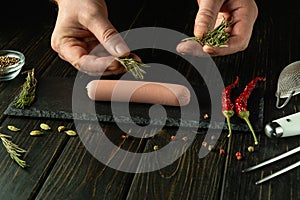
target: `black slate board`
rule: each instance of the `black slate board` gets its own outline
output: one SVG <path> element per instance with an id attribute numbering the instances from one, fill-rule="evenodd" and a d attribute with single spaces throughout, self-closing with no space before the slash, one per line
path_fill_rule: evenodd
<path id="1" fill-rule="evenodd" d="M 119 107 L 121 111 L 123 107 L 129 105 L 130 113 L 130 119 L 128 116 L 124 116 L 122 112 L 112 115 L 111 102 L 95 102 L 89 99 L 87 95 L 86 88 L 82 87 L 76 90 L 77 96 L 77 103 L 82 102 L 83 107 L 76 111 L 72 110 L 72 98 L 74 82 L 75 78 L 54 78 L 47 78 L 39 80 L 37 89 L 35 102 L 31 106 L 24 109 L 18 109 L 11 103 L 4 113 L 5 115 L 18 116 L 48 118 L 78 120 L 97 120 L 103 122 L 109 122 L 128 123 L 132 121 L 140 125 L 147 125 L 150 123 L 156 125 L 192 127 L 204 128 L 205 129 L 209 127 L 215 129 L 228 129 L 226 123 L 224 124 L 220 122 L 211 122 L 210 118 L 206 118 L 203 116 L 207 113 L 210 117 L 210 108 L 209 94 L 205 84 L 201 85 L 193 86 L 200 108 L 200 115 L 198 120 L 181 119 L 182 110 L 178 107 L 168 106 L 164 106 L 167 114 L 166 122 L 158 117 L 150 120 L 148 113 L 149 113 L 149 108 L 153 105 L 134 103 L 114 103 L 114 106 Z M 251 110 L 250 120 L 255 131 L 261 131 L 263 127 L 263 113 L 264 101 L 262 88 L 257 87 L 260 89 L 255 89 L 248 102 L 249 110 Z M 231 117 L 231 124 L 232 130 L 241 131 L 249 131 L 248 127 L 244 121 L 236 116 Z M 97 112 L 96 116 L 89 114 L 94 110 Z M 192 107 L 183 112 L 193 112 Z"/>

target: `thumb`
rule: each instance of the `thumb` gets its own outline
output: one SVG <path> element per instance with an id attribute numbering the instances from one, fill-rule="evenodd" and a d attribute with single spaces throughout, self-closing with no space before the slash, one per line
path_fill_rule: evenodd
<path id="1" fill-rule="evenodd" d="M 107 17 L 103 16 L 91 20 L 94 22 L 91 22 L 89 28 L 90 30 L 96 37 L 106 50 L 112 55 L 117 57 L 121 57 L 129 55 L 130 51 L 129 47 L 127 45 L 120 34 L 114 27 L 108 19 Z"/>
<path id="2" fill-rule="evenodd" d="M 205 35 L 208 30 L 214 27 L 218 14 L 224 2 L 224 0 L 219 0 L 215 1 L 209 0 L 198 0 L 199 9 L 196 16 L 194 28 L 194 35 L 199 38 L 203 37 L 203 35 Z"/>

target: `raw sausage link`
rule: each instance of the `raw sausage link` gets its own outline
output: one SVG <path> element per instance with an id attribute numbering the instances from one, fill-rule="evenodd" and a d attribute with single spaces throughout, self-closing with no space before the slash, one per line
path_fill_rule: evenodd
<path id="1" fill-rule="evenodd" d="M 87 92 L 90 99 L 97 101 L 107 101 L 130 102 L 138 103 L 155 104 L 165 105 L 172 106 L 183 106 L 189 104 L 190 100 L 190 92 L 188 88 L 182 85 L 176 84 L 166 83 L 152 82 L 140 81 L 118 80 L 94 80 L 89 82 L 87 86 Z"/>

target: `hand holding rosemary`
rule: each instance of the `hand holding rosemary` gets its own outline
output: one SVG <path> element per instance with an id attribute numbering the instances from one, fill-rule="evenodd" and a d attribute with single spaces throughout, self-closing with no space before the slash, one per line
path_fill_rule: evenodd
<path id="1" fill-rule="evenodd" d="M 206 45 L 214 47 L 228 47 L 227 42 L 229 41 L 230 35 L 229 33 L 225 31 L 226 29 L 227 28 L 232 24 L 233 20 L 230 20 L 228 21 L 224 18 L 219 26 L 218 26 L 212 30 L 208 31 L 202 38 L 195 37 L 191 37 L 183 39 L 182 41 L 193 40 L 198 42 L 202 45 Z"/>
<path id="2" fill-rule="evenodd" d="M 26 81 L 23 83 L 21 92 L 17 99 L 15 100 L 14 104 L 17 108 L 24 109 L 25 106 L 30 106 L 33 102 L 35 98 L 35 94 L 37 83 L 37 81 L 34 74 L 34 68 L 31 70 L 29 70 L 22 73 L 22 74 L 27 73 Z"/>
<path id="3" fill-rule="evenodd" d="M 127 57 L 122 58 L 116 57 L 115 59 L 128 71 L 132 73 L 133 76 L 137 79 L 143 79 L 144 77 L 143 73 L 144 75 L 146 72 L 140 67 L 147 67 L 149 66 L 145 64 L 140 61 L 137 60 L 133 58 Z"/>

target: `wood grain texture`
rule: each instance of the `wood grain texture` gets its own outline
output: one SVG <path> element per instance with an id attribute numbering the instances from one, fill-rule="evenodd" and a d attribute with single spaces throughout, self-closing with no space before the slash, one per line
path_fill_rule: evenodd
<path id="1" fill-rule="evenodd" d="M 193 132 L 184 132 L 189 136 L 196 136 L 186 150 L 187 140 L 177 135 L 176 140 L 170 141 L 171 136 L 177 133 L 172 127 L 161 130 L 133 131 L 142 134 L 153 134 L 148 138 L 129 137 L 124 140 L 121 136 L 128 131 L 122 131 L 113 123 L 101 123 L 105 136 L 118 147 L 119 151 L 109 151 L 107 145 L 103 144 L 89 128 L 89 124 L 83 123 L 77 127 L 81 135 L 71 138 L 54 130 L 40 137 L 35 138 L 28 135 L 31 130 L 38 127 L 43 121 L 53 127 L 63 124 L 75 130 L 74 121 L 3 116 L 3 112 L 18 93 L 25 77 L 20 75 L 10 82 L 0 82 L 0 112 L 1 132 L 12 136 L 12 140 L 28 151 L 22 156 L 30 166 L 23 170 L 10 158 L 4 148 L 0 145 L 0 199 L 7 200 L 40 199 L 70 199 L 74 200 L 89 199 L 222 199 L 281 199 L 300 200 L 300 168 L 295 169 L 261 185 L 254 185 L 256 181 L 299 160 L 299 154 L 287 158 L 255 171 L 243 174 L 241 170 L 283 153 L 300 145 L 300 137 L 273 139 L 267 138 L 263 131 L 257 132 L 259 144 L 251 154 L 246 148 L 254 143 L 251 133 L 235 131 L 230 139 L 226 137 L 227 131 L 223 130 L 220 137 L 212 139 L 205 145 L 206 129 Z M 299 40 L 300 28 L 296 25 L 300 15 L 296 1 L 282 4 L 276 9 L 277 2 L 257 1 L 259 13 L 248 48 L 244 51 L 231 55 L 213 58 L 225 83 L 231 83 L 238 74 L 240 82 L 234 97 L 254 76 L 264 76 L 268 79 L 262 88 L 266 100 L 264 104 L 264 124 L 274 119 L 300 110 L 299 97 L 295 96 L 285 108 L 280 110 L 275 108 L 275 94 L 279 73 L 287 64 L 300 59 Z M 50 39 L 54 24 L 56 9 L 48 11 L 53 15 L 32 25 L 25 24 L 16 26 L 8 25 L 0 31 L 0 49 L 17 49 L 26 55 L 24 70 L 34 67 L 38 79 L 49 77 L 73 77 L 78 72 L 70 64 L 60 59 L 50 46 Z M 170 28 L 192 36 L 194 20 L 198 9 L 196 1 L 175 1 L 168 0 L 163 3 L 159 1 L 135 1 L 131 2 L 114 0 L 107 3 L 110 13 L 109 18 L 119 31 L 149 26 Z M 172 150 L 167 151 L 167 157 L 160 157 L 158 150 L 155 159 L 142 158 L 137 164 L 138 169 L 151 169 L 158 164 L 169 161 L 172 156 L 179 157 L 174 162 L 158 170 L 141 173 L 126 173 L 121 170 L 122 161 L 118 169 L 111 168 L 106 162 L 100 162 L 95 156 L 99 151 L 103 151 L 109 155 L 109 162 L 113 159 L 124 161 L 130 158 L 128 154 L 120 159 L 118 152 L 122 150 L 138 153 L 154 152 L 155 145 L 160 149 L 171 142 L 183 144 Z M 154 57 L 156 62 L 163 62 L 171 66 L 178 65 L 178 70 L 187 77 L 193 77 L 193 71 L 176 58 L 160 60 L 158 51 L 152 51 L 151 54 L 141 52 L 142 59 L 150 63 Z M 203 158 L 199 158 L 199 150 L 213 148 L 211 152 Z M 20 127 L 20 132 L 9 132 L 6 127 L 10 124 Z M 237 150 L 243 154 L 243 159 L 239 161 L 234 157 Z M 87 144 L 97 147 L 91 152 L 87 149 Z M 219 154 L 219 148 L 226 150 L 224 155 Z M 218 142 L 215 146 L 208 147 L 211 142 Z"/>
<path id="2" fill-rule="evenodd" d="M 11 140 L 27 151 L 27 152 L 21 155 L 21 158 L 27 162 L 28 167 L 24 169 L 20 168 L 10 157 L 1 144 L 1 160 L 0 164 L 1 168 L 0 173 L 0 183 L 1 187 L 0 194 L 0 199 L 8 199 L 6 200 L 15 199 L 31 199 L 36 191 L 38 191 L 45 178 L 47 177 L 68 139 L 66 135 L 57 132 L 56 127 L 63 124 L 68 127 L 71 123 L 58 121 L 37 120 L 17 118 L 8 118 L 0 125 L 2 126 L 1 133 L 12 136 Z M 46 123 L 54 129 L 46 132 L 42 136 L 38 137 L 29 136 L 30 131 L 37 129 L 38 131 L 40 123 Z M 7 125 L 13 125 L 21 129 L 19 132 L 12 132 L 7 129 Z"/>
<path id="3" fill-rule="evenodd" d="M 127 199 L 219 199 L 222 186 L 222 176 L 224 169 L 225 160 L 227 156 L 219 154 L 219 148 L 225 148 L 227 145 L 227 140 L 226 135 L 222 134 L 220 138 L 213 139 L 208 142 L 204 140 L 205 132 L 201 132 L 193 133 L 197 135 L 190 146 L 184 146 L 189 144 L 188 140 L 192 140 L 191 135 L 187 132 L 186 137 L 185 134 L 177 134 L 175 130 L 171 130 L 167 129 L 159 133 L 149 140 L 145 149 L 145 153 L 153 151 L 154 146 L 158 146 L 159 148 L 163 148 L 171 142 L 176 143 L 178 148 L 172 149 L 164 154 L 158 151 L 156 159 L 150 160 L 144 159 L 143 163 L 155 165 L 160 164 L 159 162 L 164 162 L 164 159 L 169 160 L 168 156 L 173 157 L 178 157 L 178 159 L 171 164 L 164 167 L 158 170 L 147 173 L 140 174 L 136 174 L 129 192 Z M 208 151 L 212 148 L 211 152 L 205 158 L 199 158 L 199 153 L 200 149 Z M 176 136 L 176 140 L 169 140 L 172 135 Z M 141 166 L 147 167 L 145 164 Z"/>
<path id="4" fill-rule="evenodd" d="M 76 126 L 79 136 L 70 139 L 59 160 L 54 167 L 52 172 L 47 179 L 43 187 L 39 193 L 37 199 L 88 199 L 124 199 L 131 184 L 134 174 L 124 172 L 111 168 L 105 163 L 101 163 L 101 160 L 96 159 L 98 154 L 102 155 L 102 151 L 110 148 L 106 148 L 106 144 L 101 143 L 101 138 L 107 137 L 117 146 L 127 151 L 139 153 L 144 148 L 144 144 L 143 140 L 126 138 L 125 140 L 121 137 L 124 133 L 115 126 L 114 125 L 104 126 L 105 135 L 99 136 L 99 132 L 97 126 L 85 122 Z M 113 157 L 118 155 L 118 151 L 106 152 L 110 155 L 108 161 L 109 162 L 113 159 L 119 159 L 120 162 L 128 157 L 118 158 Z M 87 151 L 86 147 L 90 145 L 93 146 L 93 151 Z M 83 144 L 79 137 L 85 138 Z"/>

